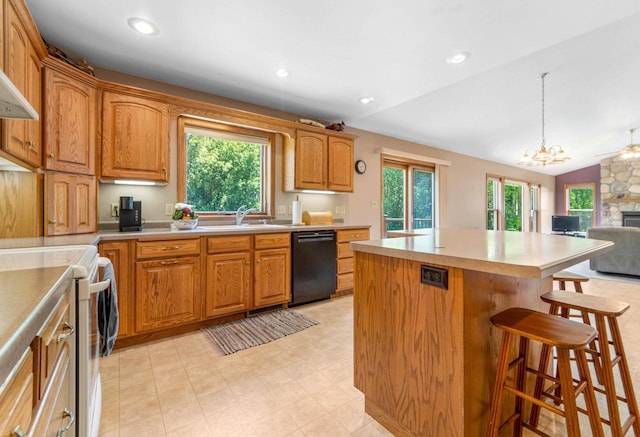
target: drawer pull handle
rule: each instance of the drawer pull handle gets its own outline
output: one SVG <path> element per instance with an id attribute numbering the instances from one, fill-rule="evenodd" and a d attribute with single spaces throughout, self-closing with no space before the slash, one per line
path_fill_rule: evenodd
<path id="1" fill-rule="evenodd" d="M 20 437 L 25 437 L 26 435 L 20 425 L 17 425 L 11 432 L 11 436 Z"/>
<path id="2" fill-rule="evenodd" d="M 70 336 L 74 334 L 75 330 L 75 327 L 71 325 L 67 322 L 64 322 L 63 326 L 63 330 L 69 330 L 66 332 L 64 332 L 58 335 L 56 342 L 59 343 L 65 340 Z"/>
<path id="3" fill-rule="evenodd" d="M 175 250 L 179 249 L 179 246 L 166 246 L 161 249 L 161 250 L 165 251 L 170 250 Z"/>
<path id="4" fill-rule="evenodd" d="M 71 419 L 70 420 L 66 427 L 62 428 L 57 431 L 57 437 L 62 437 L 63 434 L 71 428 L 75 421 L 75 415 L 70 411 L 66 408 L 64 408 L 63 411 L 63 417 L 68 417 Z"/>
<path id="5" fill-rule="evenodd" d="M 171 261 L 161 261 L 160 265 L 170 265 L 177 264 L 178 262 L 178 260 L 173 260 Z"/>

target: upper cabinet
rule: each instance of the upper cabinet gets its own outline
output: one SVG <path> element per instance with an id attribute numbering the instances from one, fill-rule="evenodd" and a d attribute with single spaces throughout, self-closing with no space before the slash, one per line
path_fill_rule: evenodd
<path id="1" fill-rule="evenodd" d="M 101 163 L 101 179 L 136 179 L 167 183 L 169 179 L 168 167 L 169 163 L 169 112 L 167 104 L 140 96 L 108 91 L 104 91 L 102 97 L 102 124 Z"/>
<path id="2" fill-rule="evenodd" d="M 306 190 L 318 190 L 348 192 L 353 192 L 353 164 L 354 144 L 352 135 L 333 133 L 329 134 L 322 131 L 298 130 L 294 141 L 285 137 L 283 159 L 283 191 Z"/>
<path id="3" fill-rule="evenodd" d="M 37 112 L 41 115 L 41 60 L 46 52 L 44 46 L 33 21 L 25 5 L 21 2 L 5 1 L 5 17 L 3 37 L 4 65 L 4 72 Z M 6 119 L 2 121 L 2 149 L 7 153 L 34 168 L 40 167 L 42 159 L 41 124 L 39 120 L 28 120 Z"/>
<path id="4" fill-rule="evenodd" d="M 45 169 L 86 175 L 95 175 L 97 84 L 97 80 L 93 77 L 53 58 L 47 58 L 44 63 L 44 86 L 45 92 L 43 117 L 45 150 L 44 165 Z"/>

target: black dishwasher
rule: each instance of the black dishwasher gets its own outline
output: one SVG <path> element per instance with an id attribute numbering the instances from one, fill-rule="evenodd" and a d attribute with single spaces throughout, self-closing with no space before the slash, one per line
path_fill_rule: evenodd
<path id="1" fill-rule="evenodd" d="M 292 292 L 291 305 L 296 305 L 328 298 L 336 291 L 336 250 L 335 231 L 323 231 L 304 231 L 292 233 Z"/>

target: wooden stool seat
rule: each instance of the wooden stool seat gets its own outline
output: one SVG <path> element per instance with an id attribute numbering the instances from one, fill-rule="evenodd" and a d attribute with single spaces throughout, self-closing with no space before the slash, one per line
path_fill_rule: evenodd
<path id="1" fill-rule="evenodd" d="M 560 290 L 566 290 L 566 282 L 573 282 L 575 291 L 579 293 L 583 293 L 583 291 L 581 283 L 589 281 L 588 277 L 578 274 L 564 270 L 553 274 L 553 281 L 559 282 Z"/>
<path id="2" fill-rule="evenodd" d="M 635 436 L 640 436 L 639 412 L 617 320 L 617 318 L 629 309 L 629 304 L 619 301 L 591 295 L 555 290 L 541 296 L 541 299 L 551 305 L 550 314 L 560 314 L 566 318 L 570 310 L 578 310 L 587 315 L 595 317 L 595 324 L 598 334 L 596 350 L 590 350 L 597 362 L 596 372 L 600 372 L 602 388 L 595 386 L 595 391 L 605 394 L 607 400 L 608 418 L 601 417 L 601 421 L 611 427 L 612 436 L 624 436 L 632 427 Z M 621 397 L 617 392 L 613 371 L 617 365 L 620 376 L 625 397 Z M 629 416 L 623 424 L 619 412 L 619 402 L 627 403 Z M 543 347 L 539 369 L 543 368 L 544 360 L 548 360 L 549 350 Z M 537 421 L 537 410 L 533 406 L 530 423 Z M 537 384 L 534 393 L 534 397 L 539 396 L 542 388 Z"/>
<path id="3" fill-rule="evenodd" d="M 522 435 L 523 428 L 530 429 L 540 435 L 547 435 L 523 419 L 523 407 L 525 400 L 565 418 L 567 435 L 571 437 L 581 436 L 580 431 L 576 398 L 582 393 L 593 436 L 604 436 L 595 395 L 588 370 L 584 348 L 596 338 L 596 330 L 588 325 L 524 308 L 511 308 L 491 317 L 492 324 L 503 331 L 502 341 L 498 360 L 487 434 L 491 437 L 496 437 L 504 427 L 514 425 L 513 435 Z M 558 354 L 558 367 L 559 373 L 557 378 L 542 371 L 530 368 L 527 364 L 530 340 L 539 342 L 549 348 L 554 347 Z M 543 401 L 540 396 L 536 398 L 525 392 L 527 372 L 536 376 L 536 380 L 550 380 L 561 387 L 561 396 L 556 400 L 565 407 L 561 409 Z M 505 391 L 515 395 L 515 411 L 506 420 L 501 422 L 502 403 Z M 570 351 L 575 353 L 578 370 L 578 375 L 575 387 L 570 362 Z M 520 338 L 518 353 L 516 359 L 510 360 L 512 341 L 516 336 Z M 508 372 L 515 368 L 516 372 L 512 383 L 508 378 Z"/>

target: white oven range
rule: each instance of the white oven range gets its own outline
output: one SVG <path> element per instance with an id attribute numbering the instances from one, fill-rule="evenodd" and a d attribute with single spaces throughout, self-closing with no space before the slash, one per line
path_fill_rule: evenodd
<path id="1" fill-rule="evenodd" d="M 76 320 L 75 333 L 75 341 L 69 341 L 71 356 L 77 356 L 71 363 L 70 373 L 72 386 L 71 393 L 75 398 L 75 411 L 67 411 L 69 418 L 65 429 L 61 429 L 57 435 L 84 437 L 97 437 L 99 429 L 102 402 L 99 366 L 100 348 L 100 337 L 97 325 L 97 296 L 109 287 L 109 281 L 99 282 L 98 266 L 103 266 L 110 262 L 108 259 L 99 257 L 95 246 L 87 245 L 77 246 L 50 246 L 0 250 L 0 270 L 4 271 L 63 266 L 68 266 L 71 270 L 75 285 L 73 292 L 76 304 L 71 306 L 71 320 Z"/>

